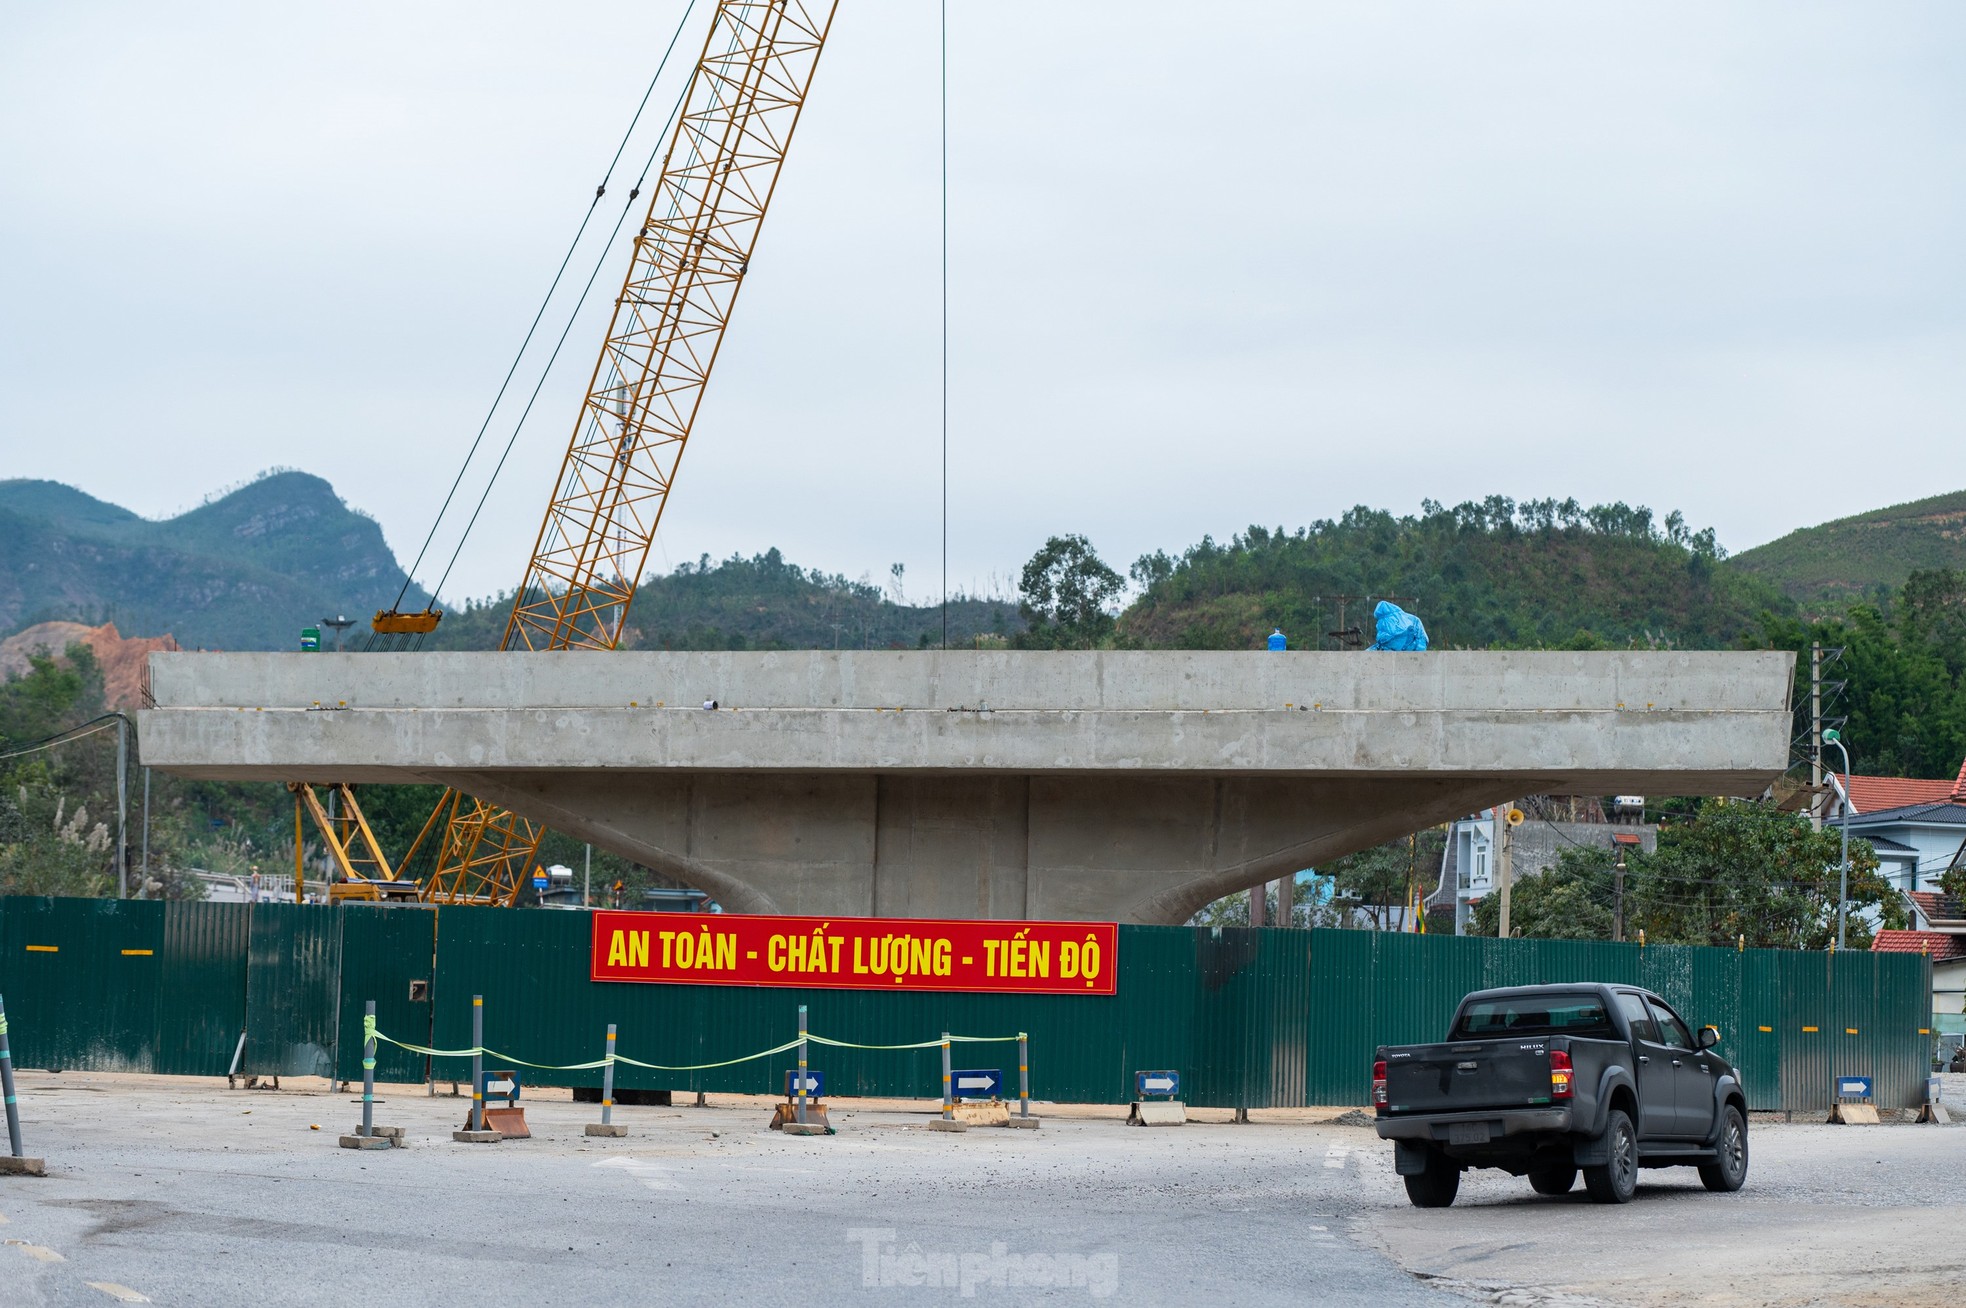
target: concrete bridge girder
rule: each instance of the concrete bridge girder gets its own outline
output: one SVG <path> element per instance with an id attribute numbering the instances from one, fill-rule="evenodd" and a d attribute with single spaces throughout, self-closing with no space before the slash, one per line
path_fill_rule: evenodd
<path id="1" fill-rule="evenodd" d="M 709 892 L 729 909 L 741 912 L 959 918 L 1093 919 L 1176 925 L 1212 900 L 1515 796 L 1515 786 L 1490 779 L 1335 780 L 1198 777 L 888 776 L 873 774 L 793 778 L 722 773 L 674 777 L 485 773 L 452 778 L 460 787 Z"/>
<path id="2" fill-rule="evenodd" d="M 764 654 L 163 654 L 152 656 L 153 708 L 140 717 L 145 762 L 195 778 L 447 783 L 660 870 L 746 912 L 1180 922 L 1210 900 L 1528 792 L 1757 795 L 1787 766 L 1793 657 L 1785 652 L 1725 653 L 881 653 L 819 651 Z"/>

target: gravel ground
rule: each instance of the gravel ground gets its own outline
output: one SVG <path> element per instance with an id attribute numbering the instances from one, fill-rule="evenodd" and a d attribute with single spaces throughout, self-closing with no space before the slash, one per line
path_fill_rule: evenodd
<path id="1" fill-rule="evenodd" d="M 408 1128 L 410 1148 L 360 1153 L 335 1146 L 358 1112 L 345 1093 L 228 1090 L 211 1082 L 136 1076 L 22 1074 L 29 1151 L 48 1157 L 48 1178 L 0 1178 L 0 1304 L 109 1304 L 124 1290 L 163 1305 L 542 1303 L 549 1304 L 1120 1301 L 1130 1304 L 1370 1304 L 1377 1308 L 1469 1303 L 1957 1304 L 1966 1129 L 1755 1124 L 1750 1187 L 1737 1196 L 1706 1195 L 1690 1170 L 1647 1173 L 1637 1201 L 1617 1210 L 1542 1196 L 1499 1174 L 1470 1174 L 1453 1209 L 1410 1209 L 1383 1141 L 1331 1111 L 1257 1113 L 1253 1125 L 1231 1125 L 1220 1112 L 1178 1130 L 1126 1128 L 1113 1109 L 1046 1107 L 1041 1131 L 930 1132 L 919 1104 L 844 1101 L 835 1108 L 836 1137 L 799 1140 L 766 1130 L 764 1101 L 717 1095 L 708 1108 L 617 1108 L 630 1136 L 605 1141 L 580 1134 L 598 1110 L 551 1091 L 528 1102 L 536 1139 L 476 1147 L 451 1143 L 464 1103 L 395 1087 L 377 1120 Z"/>

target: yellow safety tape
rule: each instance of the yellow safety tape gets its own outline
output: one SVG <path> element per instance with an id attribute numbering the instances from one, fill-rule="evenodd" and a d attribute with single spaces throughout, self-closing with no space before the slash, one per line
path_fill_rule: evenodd
<path id="1" fill-rule="evenodd" d="M 480 1056 L 498 1061 L 541 1070 L 592 1070 L 606 1067 L 610 1063 L 623 1063 L 652 1070 L 708 1070 L 775 1055 L 796 1047 L 800 1042 L 795 1038 L 773 1048 L 732 1059 L 695 1065 L 668 1065 L 645 1062 L 620 1054 L 580 1063 L 560 1065 L 538 1063 L 504 1054 L 487 1046 L 461 1049 L 438 1049 L 396 1040 L 378 1031 L 374 1034 L 376 1039 L 410 1051 L 437 1057 L 465 1058 Z"/>
<path id="2" fill-rule="evenodd" d="M 614 1061 L 654 1070 L 704 1070 L 722 1067 L 776 1055 L 797 1047 L 800 1042 L 796 1038 L 779 1046 L 753 1054 L 719 1062 L 694 1065 L 663 1065 L 643 1062 L 621 1055 L 615 1055 Z"/>
<path id="3" fill-rule="evenodd" d="M 807 1038 L 813 1043 L 835 1047 L 871 1050 L 902 1050 L 932 1048 L 938 1047 L 943 1043 L 940 1038 L 919 1042 L 900 1044 L 866 1044 L 837 1040 L 809 1033 Z M 1020 1036 L 992 1037 L 953 1035 L 948 1036 L 950 1043 L 982 1043 L 1015 1042 Z"/>
<path id="4" fill-rule="evenodd" d="M 592 1070 L 606 1067 L 611 1063 L 621 1063 L 652 1070 L 677 1071 L 710 1070 L 777 1055 L 798 1047 L 801 1041 L 795 1037 L 775 1047 L 730 1059 L 700 1064 L 669 1065 L 646 1062 L 617 1053 L 592 1061 L 561 1065 L 536 1063 L 505 1054 L 488 1047 L 440 1049 L 398 1040 L 376 1030 L 374 1019 L 364 1016 L 363 1041 L 373 1039 L 413 1052 L 435 1057 L 464 1058 L 478 1056 L 541 1070 Z M 906 1044 L 877 1045 L 840 1041 L 808 1033 L 808 1042 L 834 1047 L 873 1050 L 902 1050 L 940 1047 L 941 1039 Z M 951 1041 L 978 1043 L 1016 1041 L 1020 1036 L 998 1037 L 952 1036 Z"/>
<path id="5" fill-rule="evenodd" d="M 939 1038 L 927 1041 L 901 1044 L 865 1044 L 836 1040 L 808 1033 L 808 1038 L 812 1043 L 834 1047 L 870 1050 L 907 1050 L 939 1047 L 942 1042 Z"/>

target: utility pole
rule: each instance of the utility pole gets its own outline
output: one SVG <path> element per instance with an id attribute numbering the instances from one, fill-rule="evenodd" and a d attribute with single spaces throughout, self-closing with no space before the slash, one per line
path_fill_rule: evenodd
<path id="1" fill-rule="evenodd" d="M 585 846 L 585 861 L 583 881 L 583 906 L 591 907 L 591 883 L 592 849 L 591 842 Z"/>
<path id="2" fill-rule="evenodd" d="M 147 766 L 143 769 L 144 785 L 141 836 L 140 867 L 139 877 L 140 885 L 140 897 L 147 898 L 149 889 L 150 817 L 151 783 L 151 771 Z"/>
<path id="3" fill-rule="evenodd" d="M 1613 942 L 1620 942 L 1624 941 L 1624 919 L 1625 877 L 1627 868 L 1625 855 L 1622 847 L 1620 847 L 1614 869 L 1614 907 Z"/>
<path id="4" fill-rule="evenodd" d="M 1294 875 L 1277 880 L 1278 898 L 1278 925 L 1285 928 L 1292 926 L 1293 908 Z"/>
<path id="5" fill-rule="evenodd" d="M 1812 830 L 1820 832 L 1822 824 L 1822 809 L 1824 800 L 1822 758 L 1822 646 L 1820 642 L 1812 642 L 1810 653 L 1810 727 L 1808 739 L 1811 790 L 1809 811 Z"/>
<path id="6" fill-rule="evenodd" d="M 117 758 L 117 829 L 116 866 L 120 899 L 128 899 L 127 871 L 126 816 L 128 738 L 129 718 L 118 713 Z"/>
<path id="7" fill-rule="evenodd" d="M 1249 891 L 1248 924 L 1252 927 L 1261 927 L 1266 925 L 1266 915 L 1268 882 L 1260 882 Z"/>
<path id="8" fill-rule="evenodd" d="M 1500 901 L 1498 936 L 1507 939 L 1511 933 L 1511 889 L 1513 877 L 1512 862 L 1512 827 L 1508 818 L 1513 809 L 1513 800 L 1506 807 L 1497 806 L 1495 820 L 1500 829 L 1496 843 Z"/>

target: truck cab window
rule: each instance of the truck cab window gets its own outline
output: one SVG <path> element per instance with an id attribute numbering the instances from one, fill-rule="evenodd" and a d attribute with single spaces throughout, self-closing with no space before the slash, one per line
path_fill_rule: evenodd
<path id="1" fill-rule="evenodd" d="M 1633 1036 L 1639 1040 L 1655 1044 L 1659 1043 L 1659 1032 L 1642 996 L 1628 992 L 1618 992 L 1617 998 L 1620 1009 L 1631 1028 Z"/>
<path id="2" fill-rule="evenodd" d="M 1660 1043 L 1674 1049 L 1691 1050 L 1693 1045 L 1685 1027 L 1675 1014 L 1661 1004 L 1653 1003 L 1652 1007 L 1656 1018 Z"/>
<path id="3" fill-rule="evenodd" d="M 1538 995 L 1477 1001 L 1467 1004 L 1450 1037 L 1454 1039 L 1476 1039 L 1512 1035 L 1535 1036 L 1564 1035 L 1594 1038 L 1615 1037 L 1615 1031 L 1596 995 Z"/>

